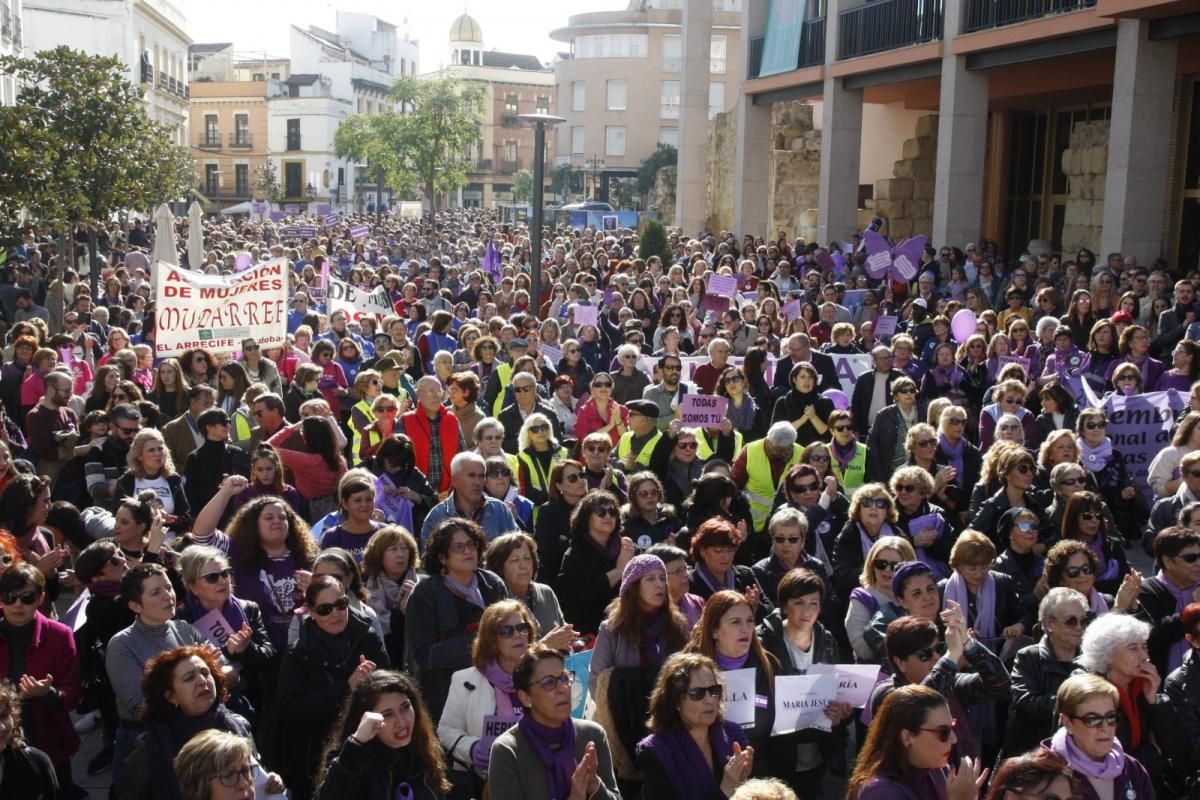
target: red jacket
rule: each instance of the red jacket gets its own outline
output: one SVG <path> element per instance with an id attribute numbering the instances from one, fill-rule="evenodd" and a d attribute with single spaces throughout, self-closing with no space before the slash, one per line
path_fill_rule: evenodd
<path id="1" fill-rule="evenodd" d="M 451 461 L 458 452 L 458 446 L 461 430 L 457 417 L 442 408 L 436 423 L 441 446 L 442 465 L 440 475 L 429 475 L 430 444 L 434 424 L 423 409 L 419 406 L 413 410 L 402 415 L 401 422 L 405 434 L 412 440 L 416 458 L 416 465 L 426 476 L 430 484 L 438 492 L 448 492 L 451 486 Z"/>
<path id="2" fill-rule="evenodd" d="M 61 695 L 61 706 L 54 707 L 47 703 L 35 700 L 25 705 L 33 712 L 33 727 L 38 739 L 30 744 L 45 752 L 56 766 L 68 761 L 78 750 L 80 741 L 68 713 L 79 704 L 81 697 L 79 664 L 74 637 L 70 628 L 37 612 L 35 616 L 33 639 L 26 653 L 25 673 L 39 680 L 53 674 L 53 686 Z M 6 639 L 0 635 L 0 676 L 8 676 L 10 653 Z"/>

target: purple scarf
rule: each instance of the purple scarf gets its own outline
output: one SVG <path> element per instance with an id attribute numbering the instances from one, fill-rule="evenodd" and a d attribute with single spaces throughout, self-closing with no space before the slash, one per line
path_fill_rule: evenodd
<path id="1" fill-rule="evenodd" d="M 974 620 L 967 619 L 967 626 L 977 631 L 981 638 L 993 638 L 996 634 L 996 589 L 994 576 L 990 571 L 979 589 L 977 596 L 976 614 Z M 955 601 L 964 611 L 964 617 L 969 616 L 969 589 L 959 573 L 955 571 L 948 580 L 944 592 L 944 608 L 948 608 L 948 601 Z"/>
<path id="2" fill-rule="evenodd" d="M 448 574 L 443 576 L 444 583 L 450 591 L 470 603 L 476 605 L 482 609 L 486 609 L 487 605 L 484 601 L 478 582 L 478 573 L 473 573 L 472 578 L 469 584 L 463 584 L 455 580 Z"/>
<path id="3" fill-rule="evenodd" d="M 113 599 L 117 597 L 120 593 L 120 586 L 119 582 L 101 580 L 97 579 L 89 583 L 87 588 L 91 595 L 102 598 Z"/>
<path id="4" fill-rule="evenodd" d="M 1098 616 L 1107 613 L 1109 609 L 1108 605 L 1101 594 L 1093 587 L 1089 595 L 1089 611 Z"/>
<path id="5" fill-rule="evenodd" d="M 711 797 L 719 791 L 719 785 L 712 769 L 708 764 L 692 736 L 680 725 L 658 732 L 642 740 L 637 747 L 638 754 L 649 751 L 660 763 L 680 797 L 695 798 Z M 723 769 L 725 764 L 732 755 L 734 742 L 747 747 L 748 740 L 740 727 L 724 720 L 709 727 L 709 739 L 712 751 L 713 764 Z"/>
<path id="6" fill-rule="evenodd" d="M 946 456 L 948 464 L 956 470 L 955 483 L 961 487 L 965 487 L 965 474 L 964 457 L 966 440 L 962 437 L 959 438 L 957 445 L 953 445 L 944 434 L 939 434 L 939 452 Z"/>
<path id="7" fill-rule="evenodd" d="M 1192 602 L 1192 595 L 1195 587 L 1180 589 L 1172 583 L 1161 569 L 1155 576 L 1170 593 L 1174 597 L 1176 605 L 1175 612 L 1180 614 L 1187 605 Z M 1168 671 L 1173 670 L 1182 665 L 1188 650 L 1190 646 L 1185 638 L 1173 643 L 1168 653 Z"/>
<path id="8" fill-rule="evenodd" d="M 841 471 L 844 472 L 848 467 L 854 458 L 857 452 L 857 439 L 852 436 L 848 444 L 845 448 L 837 443 L 836 438 L 831 441 L 831 451 Z"/>
<path id="9" fill-rule="evenodd" d="M 520 714 L 522 709 L 517 697 L 511 674 L 507 673 L 501 668 L 496 660 L 491 660 L 483 672 L 493 688 L 496 702 L 496 713 L 503 715 Z"/>
<path id="10" fill-rule="evenodd" d="M 696 568 L 697 574 L 708 587 L 711 591 L 715 592 L 723 590 L 735 590 L 734 575 L 734 569 L 729 569 L 724 577 L 719 579 L 711 573 L 705 563 L 701 562 Z"/>
<path id="11" fill-rule="evenodd" d="M 1051 738 L 1050 749 L 1064 758 L 1074 770 L 1094 779 L 1113 781 L 1124 773 L 1126 756 L 1119 739 L 1114 738 L 1110 752 L 1100 761 L 1096 761 L 1079 749 L 1064 728 L 1059 728 Z"/>
<path id="12" fill-rule="evenodd" d="M 726 671 L 744 668 L 749 658 L 749 652 L 740 657 L 727 657 L 718 652 L 715 655 L 715 660 L 720 670 Z"/>
<path id="13" fill-rule="evenodd" d="M 889 797 L 912 797 L 918 800 L 947 800 L 946 772 L 940 769 L 910 769 L 907 777 L 896 775 L 876 778 L 866 784 L 864 790 L 868 787 L 874 787 L 880 784 L 900 787 L 885 794 Z M 886 796 L 882 791 L 872 796 Z"/>
<path id="14" fill-rule="evenodd" d="M 574 752 L 576 733 L 572 720 L 568 719 L 557 728 L 545 726 L 535 721 L 532 714 L 525 714 L 521 718 L 517 726 L 530 742 L 535 753 L 544 766 L 548 793 L 550 800 L 566 800 L 570 794 L 573 775 L 577 765 Z"/>
<path id="15" fill-rule="evenodd" d="M 936 385 L 940 387 L 944 387 L 948 386 L 955 389 L 963 380 L 965 376 L 964 370 L 956 364 L 948 370 L 941 367 L 935 366 L 930 372 Z"/>
<path id="16" fill-rule="evenodd" d="M 860 540 L 862 547 L 862 557 L 865 560 L 871 548 L 878 539 L 887 536 L 895 535 L 889 523 L 884 522 L 876 539 L 871 538 L 861 524 L 856 524 L 860 533 Z"/>
<path id="17" fill-rule="evenodd" d="M 1094 448 L 1089 446 L 1080 436 L 1078 443 L 1081 453 L 1081 462 L 1090 472 L 1095 473 L 1101 472 L 1106 467 L 1113 457 L 1113 449 L 1111 441 L 1107 436 L 1100 445 Z"/>
<path id="18" fill-rule="evenodd" d="M 596 549 L 604 558 L 615 562 L 619 556 L 621 543 L 621 537 L 614 532 L 610 536 L 606 545 L 602 545 L 595 540 L 592 536 L 585 533 L 584 537 L 590 545 Z"/>
<path id="19" fill-rule="evenodd" d="M 1107 559 L 1103 544 L 1103 536 L 1098 532 L 1096 536 L 1088 545 L 1092 551 L 1096 554 L 1098 562 L 1101 566 L 1101 570 L 1096 574 L 1096 580 L 1112 580 L 1117 578 L 1119 574 L 1119 565 L 1116 559 Z"/>

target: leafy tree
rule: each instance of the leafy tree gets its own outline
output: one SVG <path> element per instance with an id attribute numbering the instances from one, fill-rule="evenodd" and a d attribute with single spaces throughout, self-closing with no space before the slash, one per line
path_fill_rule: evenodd
<path id="1" fill-rule="evenodd" d="M 188 149 L 173 144 L 176 131 L 149 119 L 145 111 L 140 90 L 126 79 L 123 64 L 114 57 L 94 56 L 62 46 L 27 57 L 0 57 L 0 73 L 13 76 L 21 88 L 13 106 L 0 107 L 0 223 L 10 235 L 20 208 L 37 224 L 68 230 L 79 221 L 89 226 L 93 258 L 96 226 L 122 210 L 148 210 L 154 205 L 183 198 L 195 181 Z M 99 271 L 92 271 L 95 283 Z"/>
<path id="2" fill-rule="evenodd" d="M 390 99 L 409 111 L 397 115 L 396 136 L 401 147 L 397 149 L 408 162 L 431 208 L 437 208 L 437 198 L 448 194 L 466 183 L 469 160 L 464 156 L 471 144 L 479 140 L 483 113 L 483 90 L 480 86 L 461 82 L 451 76 L 426 81 L 411 77 L 403 77 L 394 82 L 389 94 Z"/>
<path id="3" fill-rule="evenodd" d="M 273 162 L 267 159 L 254 170 L 254 187 L 258 195 L 270 203 L 278 203 L 283 197 L 282 187 L 279 178 L 277 168 Z"/>
<path id="4" fill-rule="evenodd" d="M 375 181 L 378 169 L 382 169 L 385 183 L 399 196 L 414 196 L 417 186 L 416 175 L 410 162 L 404 157 L 405 145 L 401 116 L 392 110 L 377 114 L 351 116 L 341 123 L 334 136 L 334 150 L 340 156 L 368 166 L 368 180 Z"/>
<path id="5" fill-rule="evenodd" d="M 559 195 L 566 203 L 568 197 L 574 190 L 575 181 L 574 177 L 575 173 L 574 169 L 570 163 L 563 163 L 551 169 L 549 175 L 551 179 L 549 187 L 550 192 Z"/>
<path id="6" fill-rule="evenodd" d="M 520 203 L 529 201 L 533 194 L 533 188 L 534 179 L 532 173 L 528 170 L 523 169 L 517 171 L 513 176 L 512 193 L 515 201 Z"/>
<path id="7" fill-rule="evenodd" d="M 678 152 L 674 146 L 660 143 L 652 154 L 643 160 L 639 166 L 637 181 L 637 190 L 640 195 L 647 195 L 653 188 L 658 171 L 663 167 L 676 165 L 678 160 Z"/>
<path id="8" fill-rule="evenodd" d="M 638 254 L 639 258 L 646 260 L 655 255 L 659 256 L 665 266 L 670 266 L 676 259 L 670 246 L 666 230 L 662 222 L 656 219 L 649 219 L 645 224 L 639 241 Z"/>

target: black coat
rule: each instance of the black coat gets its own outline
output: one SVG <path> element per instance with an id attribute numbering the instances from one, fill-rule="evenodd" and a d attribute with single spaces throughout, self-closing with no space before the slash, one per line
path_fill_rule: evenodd
<path id="1" fill-rule="evenodd" d="M 266 687 L 273 685 L 280 660 L 280 655 L 271 641 L 266 629 L 261 609 L 256 602 L 234 598 L 234 602 L 240 604 L 252 634 L 251 640 L 243 650 L 233 655 L 225 647 L 221 650 L 227 660 L 241 669 L 236 693 L 247 697 L 255 707 L 259 707 L 259 700 L 267 692 Z M 179 617 L 189 622 L 194 622 L 194 615 L 186 602 L 180 609 Z"/>
<path id="2" fill-rule="evenodd" d="M 894 471 L 893 460 L 897 444 L 903 445 L 901 430 L 902 422 L 901 413 L 896 405 L 888 405 L 880 411 L 871 427 L 866 440 L 868 447 L 866 463 L 866 481 L 871 482 L 887 483 Z M 918 406 L 917 422 L 921 422 L 921 415 Z"/>
<path id="3" fill-rule="evenodd" d="M 320 631 L 312 616 L 301 622 L 299 638 L 283 658 L 278 678 L 277 699 L 281 726 L 279 771 L 297 798 L 308 798 L 312 791 L 312 776 L 324 743 L 331 732 L 341 706 L 349 692 L 348 680 L 364 656 L 381 668 L 389 666 L 387 654 L 371 623 L 353 609 L 349 609 L 349 622 L 342 634 L 332 637 Z"/>
<path id="4" fill-rule="evenodd" d="M 953 504 L 953 508 L 947 508 L 956 515 L 968 511 L 972 488 L 979 483 L 982 470 L 982 454 L 974 444 L 964 439 L 963 466 L 964 475 L 958 476 L 957 480 L 946 487 L 946 494 Z M 935 464 L 940 465 L 949 464 L 949 460 L 939 447 L 934 457 Z M 961 527 L 955 520 L 955 528 Z"/>
<path id="5" fill-rule="evenodd" d="M 1160 675 L 1168 675 L 1167 661 L 1172 645 L 1184 638 L 1185 632 L 1180 613 L 1176 612 L 1176 602 L 1174 597 L 1160 579 L 1155 576 L 1144 579 L 1138 599 L 1139 607 L 1135 613 L 1137 617 L 1149 623 L 1152 627 L 1148 643 L 1149 655 Z"/>
<path id="6" fill-rule="evenodd" d="M 619 584 L 610 583 L 607 573 L 616 568 L 617 560 L 602 553 L 592 542 L 574 538 L 564 555 L 558 582 L 560 600 L 565 620 L 581 634 L 596 634 L 605 615 L 605 610 L 609 602 L 617 596 Z"/>
<path id="7" fill-rule="evenodd" d="M 42 751 L 32 747 L 15 748 L 10 746 L 0 752 L 0 766 L 4 767 L 0 773 L 0 797 L 24 800 L 56 800 L 59 796 L 60 788 L 57 774 L 48 756 Z"/>
<path id="8" fill-rule="evenodd" d="M 1172 736 L 1159 743 L 1174 772 L 1182 777 L 1193 778 L 1200 770 L 1200 656 L 1194 648 L 1190 650 L 1182 665 L 1167 676 L 1163 685 L 1163 692 L 1172 711 L 1172 721 L 1178 735 Z"/>
<path id="9" fill-rule="evenodd" d="M 856 379 L 851 401 L 851 409 L 854 427 L 859 441 L 866 441 L 871 425 L 869 414 L 877 373 L 873 368 Z M 889 407 L 893 402 L 891 387 L 893 382 L 906 374 L 898 370 L 892 369 L 886 379 L 886 388 L 884 396 L 884 405 Z"/>
<path id="10" fill-rule="evenodd" d="M 822 393 L 830 389 L 840 389 L 841 385 L 833 359 L 828 355 L 813 349 L 810 353 L 809 363 L 813 364 L 819 374 L 819 380 L 816 392 Z M 776 365 L 772 390 L 774 395 L 779 397 L 787 393 L 791 389 L 790 374 L 792 368 L 795 364 L 790 356 L 785 356 Z"/>
<path id="11" fill-rule="evenodd" d="M 538 566 L 537 581 L 549 585 L 557 591 L 559 574 L 562 567 L 563 556 L 570 544 L 570 519 L 573 508 L 561 499 L 551 499 L 535 509 L 534 535 L 538 548 Z"/>
<path id="12" fill-rule="evenodd" d="M 1010 577 L 1021 604 L 1023 617 L 1032 616 L 1035 620 L 1040 601 L 1035 592 L 1036 584 L 1043 571 L 1044 559 L 1031 553 L 1019 560 L 1009 549 L 1005 549 L 997 558 L 992 567 L 993 571 Z M 1027 566 L 1020 562 L 1025 562 L 1031 564 Z"/>
<path id="13" fill-rule="evenodd" d="M 734 573 L 734 590 L 743 594 L 751 587 L 757 589 L 760 598 L 755 613 L 756 620 L 763 621 L 774 608 L 776 598 L 768 596 L 760 585 L 753 569 L 744 565 L 734 564 L 731 568 Z M 700 575 L 695 567 L 691 571 L 691 582 L 689 592 L 706 600 L 715 593 Z"/>
<path id="14" fill-rule="evenodd" d="M 996 595 L 995 600 L 995 622 L 993 640 L 1000 637 L 1004 628 L 1019 623 L 1024 625 L 1026 635 L 1030 635 L 1036 620 L 1034 613 L 1022 606 L 1013 581 L 1009 576 L 992 570 L 990 574 L 995 580 Z M 974 602 L 969 602 L 969 608 L 964 608 L 963 612 L 968 628 L 977 629 L 980 623 L 975 619 Z M 939 593 L 945 598 L 945 591 L 949 578 L 938 582 Z M 995 641 L 984 641 L 985 646 L 999 654 L 1000 647 L 995 645 Z"/>
<path id="15" fill-rule="evenodd" d="M 1056 695 L 1059 687 L 1075 670 L 1075 663 L 1058 660 L 1048 640 L 1044 637 L 1040 642 L 1023 648 L 1016 654 L 1011 671 L 1011 703 L 1002 757 L 1019 755 L 1034 747 L 1042 740 L 1050 737 L 1058 726 L 1055 713 Z"/>
<path id="16" fill-rule="evenodd" d="M 971 528 L 985 534 L 991 538 L 998 552 L 1003 550 L 1007 545 L 998 529 L 1001 517 L 1011 506 L 1003 484 L 998 491 L 982 502 L 970 524 Z M 1038 517 L 1039 541 L 1044 542 L 1054 539 L 1055 535 L 1044 505 L 1037 502 L 1032 492 L 1026 492 L 1024 498 L 1024 506 Z"/>
<path id="17" fill-rule="evenodd" d="M 413 800 L 437 800 L 445 796 L 440 789 L 430 784 L 430 776 L 411 745 L 400 750 L 394 750 L 386 746 L 376 737 L 364 745 L 349 736 L 329 763 L 321 786 L 317 788 L 315 799 L 320 800 L 389 800 L 394 797 L 398 786 L 406 782 L 413 791 Z"/>

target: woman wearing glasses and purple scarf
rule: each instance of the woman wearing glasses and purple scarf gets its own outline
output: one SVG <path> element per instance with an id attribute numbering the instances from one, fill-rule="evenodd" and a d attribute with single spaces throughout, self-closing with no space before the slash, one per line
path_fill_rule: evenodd
<path id="1" fill-rule="evenodd" d="M 1149 505 L 1135 486 L 1127 471 L 1123 454 L 1114 448 L 1111 440 L 1107 435 L 1107 423 L 1104 409 L 1093 408 L 1080 411 L 1077 423 L 1078 441 L 1081 453 L 1080 461 L 1091 475 L 1112 512 L 1122 535 L 1129 541 L 1136 540 L 1149 517 Z"/>

